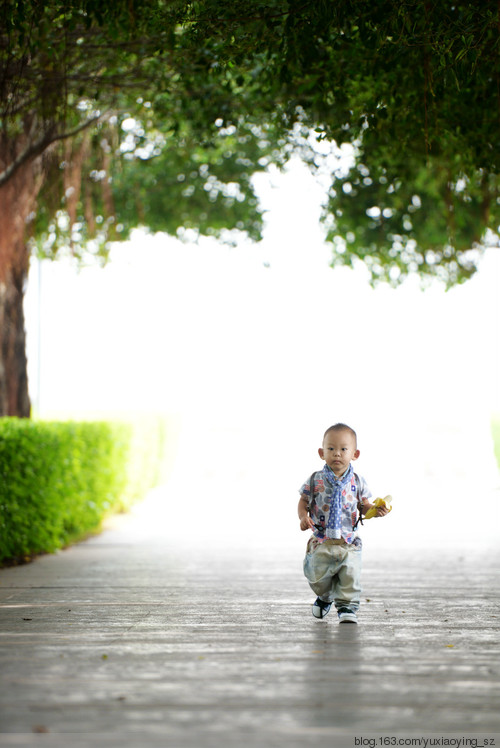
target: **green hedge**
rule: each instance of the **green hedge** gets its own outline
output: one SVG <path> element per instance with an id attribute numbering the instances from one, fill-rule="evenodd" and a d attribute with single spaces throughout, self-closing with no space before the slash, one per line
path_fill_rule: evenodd
<path id="1" fill-rule="evenodd" d="M 170 420 L 167 425 L 165 418 L 145 415 L 141 417 L 136 417 L 130 424 L 126 485 L 115 506 L 113 511 L 127 511 L 134 503 L 143 498 L 146 492 L 164 480 L 169 469 L 168 463 L 174 456 L 174 444 L 177 426 Z M 166 454 L 166 448 L 167 430 L 169 438 L 169 455 Z"/>
<path id="2" fill-rule="evenodd" d="M 155 428 L 138 428 L 130 424 L 106 422 L 46 422 L 23 419 L 3 418 L 0 422 L 0 564 L 30 557 L 39 553 L 55 551 L 99 529 L 103 519 L 111 513 L 125 510 L 157 481 L 163 443 L 164 429 L 156 424 Z"/>

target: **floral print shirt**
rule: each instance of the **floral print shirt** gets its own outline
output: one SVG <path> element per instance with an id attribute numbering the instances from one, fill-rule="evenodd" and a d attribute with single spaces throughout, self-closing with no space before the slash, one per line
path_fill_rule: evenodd
<path id="1" fill-rule="evenodd" d="M 300 494 L 309 498 L 309 512 L 315 526 L 314 539 L 319 543 L 336 536 L 331 529 L 330 514 L 333 510 L 333 501 L 335 492 L 334 487 L 327 477 L 324 469 L 314 473 L 314 489 L 312 498 L 311 494 L 310 477 L 301 487 Z M 341 518 L 340 537 L 348 544 L 361 545 L 361 540 L 353 527 L 358 519 L 358 495 L 360 500 L 369 499 L 373 496 L 364 478 L 353 472 L 351 480 L 344 485 L 341 490 Z"/>

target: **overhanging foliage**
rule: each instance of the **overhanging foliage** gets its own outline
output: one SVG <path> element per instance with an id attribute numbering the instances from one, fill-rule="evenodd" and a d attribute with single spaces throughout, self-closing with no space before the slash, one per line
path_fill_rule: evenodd
<path id="1" fill-rule="evenodd" d="M 261 221 L 251 183 L 251 173 L 272 161 L 283 163 L 296 141 L 292 134 L 297 126 L 311 130 L 327 142 L 355 144 L 356 160 L 351 173 L 333 177 L 323 216 L 335 263 L 365 262 L 374 277 L 397 283 L 409 273 L 440 277 L 449 285 L 468 279 L 475 270 L 485 240 L 496 246 L 500 221 L 499 190 L 500 147 L 499 114 L 499 3 L 391 1 L 373 3 L 321 0 L 253 0 L 182 2 L 57 2 L 49 4 L 12 1 L 1 4 L 6 23 L 0 46 L 2 121 L 4 144 L 14 135 L 21 144 L 3 170 L 2 183 L 23 159 L 46 154 L 47 186 L 33 232 L 50 239 L 51 252 L 66 238 L 61 210 L 74 226 L 75 248 L 94 236 L 100 238 L 96 252 L 118 227 L 125 231 L 139 222 L 174 234 L 180 227 L 196 226 L 201 232 L 219 234 L 225 228 L 242 228 L 258 239 Z M 79 130 L 66 154 L 54 145 Z M 138 136 L 122 130 L 124 119 L 138 123 Z M 82 129 L 95 120 L 89 138 Z M 311 152 L 307 158 L 313 169 L 317 160 Z M 125 142 L 136 139 L 128 152 Z"/>

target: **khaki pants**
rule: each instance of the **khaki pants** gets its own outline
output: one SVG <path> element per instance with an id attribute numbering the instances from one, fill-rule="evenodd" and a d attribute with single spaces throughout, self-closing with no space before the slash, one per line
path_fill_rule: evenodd
<path id="1" fill-rule="evenodd" d="M 326 540 L 320 544 L 313 536 L 309 541 L 304 562 L 304 573 L 311 588 L 318 597 L 325 602 L 334 603 L 336 608 L 347 607 L 355 613 L 359 608 L 361 588 L 360 580 L 362 555 L 359 547 L 350 545 L 341 540 Z"/>

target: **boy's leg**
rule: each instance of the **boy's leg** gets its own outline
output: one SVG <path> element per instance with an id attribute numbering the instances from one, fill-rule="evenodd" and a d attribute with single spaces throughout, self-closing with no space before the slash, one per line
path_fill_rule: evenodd
<path id="1" fill-rule="evenodd" d="M 361 566 L 362 556 L 361 549 L 354 547 L 345 548 L 345 558 L 337 573 L 335 595 L 335 605 L 337 609 L 346 608 L 355 614 L 359 609 L 361 589 Z"/>
<path id="2" fill-rule="evenodd" d="M 327 540 L 320 544 L 312 537 L 308 544 L 304 565 L 304 573 L 312 590 L 325 602 L 333 602 L 338 596 L 338 575 L 345 563 L 346 556 L 350 551 L 345 543 Z"/>
<path id="3" fill-rule="evenodd" d="M 334 590 L 333 577 L 331 567 L 331 558 L 328 547 L 324 544 L 319 544 L 315 546 L 309 542 L 304 562 L 304 573 L 313 592 L 323 601 L 328 603 L 332 603 L 334 599 Z"/>

